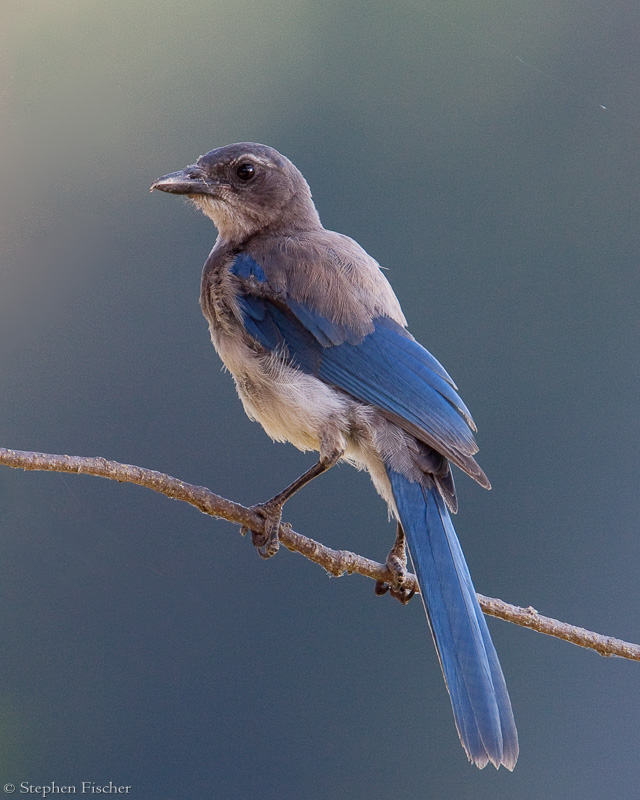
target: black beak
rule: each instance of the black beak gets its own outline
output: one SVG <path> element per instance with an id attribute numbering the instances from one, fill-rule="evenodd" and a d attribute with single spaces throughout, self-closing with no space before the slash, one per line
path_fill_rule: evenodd
<path id="1" fill-rule="evenodd" d="M 201 194 L 214 194 L 215 188 L 221 184 L 207 180 L 204 171 L 198 166 L 192 165 L 182 170 L 164 176 L 154 181 L 150 188 L 150 192 L 156 189 L 161 191 L 180 195 Z"/>

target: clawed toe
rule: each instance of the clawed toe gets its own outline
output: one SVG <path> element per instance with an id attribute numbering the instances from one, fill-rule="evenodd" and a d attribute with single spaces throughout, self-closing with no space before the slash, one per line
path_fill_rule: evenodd
<path id="1" fill-rule="evenodd" d="M 408 604 L 415 594 L 415 588 L 407 589 L 409 588 L 404 588 L 397 590 L 391 587 L 390 587 L 389 591 L 392 597 L 398 600 L 401 604 L 405 605 Z"/>
<path id="2" fill-rule="evenodd" d="M 252 506 L 251 510 L 263 516 L 265 521 L 264 531 L 255 531 L 244 526 L 241 532 L 245 533 L 250 530 L 252 538 L 252 543 L 256 548 L 258 553 L 261 558 L 266 559 L 271 558 L 279 550 L 279 530 L 281 522 L 282 512 L 282 506 L 278 504 L 272 504 L 268 502 L 263 504 Z"/>
<path id="3" fill-rule="evenodd" d="M 277 534 L 273 535 L 273 532 L 267 535 L 266 533 L 251 531 L 253 544 L 256 548 L 259 556 L 264 559 L 268 559 L 275 555 L 279 548 L 279 540 Z"/>
<path id="4" fill-rule="evenodd" d="M 416 591 L 414 587 L 410 589 L 405 587 L 399 588 L 393 586 L 387 582 L 381 581 L 377 581 L 374 588 L 375 593 L 377 596 L 381 596 L 389 592 L 390 595 L 404 605 L 405 605 L 412 599 Z"/>

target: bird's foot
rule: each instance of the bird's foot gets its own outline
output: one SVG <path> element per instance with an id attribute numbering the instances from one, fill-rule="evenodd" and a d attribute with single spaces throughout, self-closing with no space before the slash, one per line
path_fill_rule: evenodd
<path id="1" fill-rule="evenodd" d="M 388 593 L 404 605 L 412 599 L 415 593 L 415 588 L 408 585 L 408 575 L 404 530 L 398 525 L 396 540 L 386 559 L 386 566 L 392 576 L 392 581 L 376 581 L 375 592 L 378 596 Z"/>
<path id="2" fill-rule="evenodd" d="M 381 596 L 389 592 L 389 594 L 401 603 L 405 605 L 412 599 L 416 591 L 414 587 L 409 588 L 403 585 L 404 579 L 406 581 L 407 571 L 405 568 L 403 576 L 397 574 L 393 584 L 385 581 L 377 581 L 374 590 L 376 595 Z"/>
<path id="3" fill-rule="evenodd" d="M 252 542 L 261 558 L 267 559 L 275 555 L 279 548 L 279 531 L 282 515 L 282 503 L 277 501 L 275 497 L 264 503 L 249 508 L 264 518 L 264 531 L 255 531 L 245 526 L 240 529 L 243 536 L 249 531 L 251 532 Z"/>

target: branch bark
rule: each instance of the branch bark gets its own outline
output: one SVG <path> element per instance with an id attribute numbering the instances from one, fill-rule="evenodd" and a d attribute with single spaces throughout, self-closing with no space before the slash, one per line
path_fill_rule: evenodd
<path id="1" fill-rule="evenodd" d="M 153 490 L 170 498 L 189 503 L 206 514 L 259 531 L 264 528 L 264 518 L 250 509 L 217 495 L 205 487 L 193 485 L 157 471 L 107 460 L 101 457 L 85 457 L 49 454 L 0 448 L 0 464 L 17 469 L 86 474 L 139 485 Z M 596 633 L 540 614 L 532 607 L 522 608 L 498 599 L 478 594 L 479 603 L 484 613 L 593 650 L 604 656 L 615 656 L 640 661 L 640 645 Z M 348 551 L 332 549 L 295 531 L 287 523 L 280 526 L 279 537 L 283 546 L 320 565 L 333 576 L 356 573 L 375 580 L 389 582 L 393 577 L 385 565 Z M 414 575 L 409 577 L 415 590 L 419 591 Z"/>

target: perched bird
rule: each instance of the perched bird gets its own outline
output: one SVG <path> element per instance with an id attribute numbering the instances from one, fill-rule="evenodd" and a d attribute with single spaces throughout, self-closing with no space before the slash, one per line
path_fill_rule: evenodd
<path id="1" fill-rule="evenodd" d="M 304 485 L 342 459 L 367 470 L 398 524 L 396 541 L 386 561 L 395 580 L 376 586 L 378 594 L 388 589 L 403 602 L 408 600 L 405 541 L 409 550 L 453 708 L 456 728 L 469 759 L 482 769 L 488 762 L 513 770 L 518 756 L 518 739 L 505 680 L 449 514 L 458 508 L 450 463 L 455 464 L 485 488 L 491 485 L 475 459 L 474 423 L 450 376 L 437 360 L 411 336 L 397 298 L 377 262 L 352 239 L 323 228 L 305 178 L 288 159 L 269 146 L 253 143 L 238 143 L 212 150 L 184 169 L 159 178 L 150 188 L 186 197 L 213 220 L 219 235 L 203 269 L 200 301 L 217 352 L 232 375 L 245 410 L 275 440 L 292 442 L 298 449 L 319 451 L 319 462 L 271 500 L 255 507 L 265 519 L 264 531 L 252 533 L 254 544 L 265 559 L 276 552 L 283 503 Z"/>

